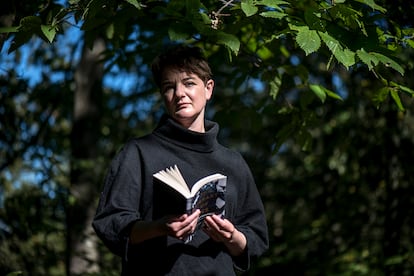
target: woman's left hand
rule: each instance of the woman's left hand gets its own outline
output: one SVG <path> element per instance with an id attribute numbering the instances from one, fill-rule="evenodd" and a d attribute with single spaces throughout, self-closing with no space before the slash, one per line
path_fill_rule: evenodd
<path id="1" fill-rule="evenodd" d="M 228 248 L 231 255 L 236 256 L 242 254 L 247 244 L 246 238 L 242 232 L 238 231 L 234 225 L 228 220 L 217 215 L 212 215 L 205 218 L 203 229 L 206 234 L 215 241 L 224 243 L 227 248 Z"/>

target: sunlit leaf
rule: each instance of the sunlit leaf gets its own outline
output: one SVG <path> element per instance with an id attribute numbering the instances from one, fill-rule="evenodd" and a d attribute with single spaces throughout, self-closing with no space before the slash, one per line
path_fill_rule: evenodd
<path id="1" fill-rule="evenodd" d="M 217 43 L 220 44 L 224 45 L 229 49 L 236 55 L 238 54 L 240 46 L 240 42 L 238 38 L 236 36 L 222 32 L 218 32 L 217 37 Z"/>
<path id="2" fill-rule="evenodd" d="M 255 4 L 254 4 L 252 0 L 244 0 L 243 2 L 242 0 L 241 7 L 242 11 L 246 14 L 247 17 L 251 16 L 257 13 L 258 9 Z"/>
<path id="3" fill-rule="evenodd" d="M 401 90 L 410 94 L 413 96 L 414 96 L 414 90 L 402 85 L 398 85 L 398 86 Z"/>
<path id="4" fill-rule="evenodd" d="M 321 101 L 323 103 L 325 102 L 326 98 L 326 93 L 324 89 L 320 85 L 312 84 L 308 86 L 310 87 L 310 88 L 314 93 Z"/>
<path id="5" fill-rule="evenodd" d="M 269 18 L 281 19 L 287 16 L 287 14 L 276 11 L 265 11 L 267 12 L 262 12 L 261 11 L 260 16 L 264 17 Z"/>
<path id="6" fill-rule="evenodd" d="M 402 75 L 404 75 L 404 69 L 396 62 L 390 58 L 382 54 L 378 53 L 371 53 L 371 55 L 375 56 L 378 60 L 378 61 L 382 63 L 387 67 L 391 67 Z"/>
<path id="7" fill-rule="evenodd" d="M 323 86 L 315 84 L 311 84 L 310 86 L 309 84 L 310 89 L 314 92 L 316 96 L 321 99 L 322 102 L 325 102 L 326 98 L 326 96 L 339 100 L 343 100 L 341 96 L 337 94 Z"/>
<path id="8" fill-rule="evenodd" d="M 56 34 L 56 28 L 52 26 L 46 25 L 41 25 L 41 28 L 42 32 L 50 43 L 52 43 Z"/>
<path id="9" fill-rule="evenodd" d="M 392 89 L 390 93 L 392 98 L 393 98 L 394 101 L 397 105 L 400 111 L 404 111 L 405 110 L 402 103 L 398 93 L 399 92 L 394 89 Z"/>
<path id="10" fill-rule="evenodd" d="M 372 9 L 377 10 L 383 13 L 385 13 L 387 10 L 384 8 L 375 3 L 375 1 L 373 0 L 356 0 L 354 1 L 359 2 L 367 5 L 372 8 Z"/>
<path id="11" fill-rule="evenodd" d="M 335 99 L 339 100 L 343 100 L 341 96 L 326 88 L 324 88 L 325 91 L 328 96 Z"/>
<path id="12" fill-rule="evenodd" d="M 355 53 L 348 49 L 344 49 L 341 45 L 339 41 L 338 41 L 327 33 L 328 32 L 318 32 L 324 42 L 338 61 L 343 64 L 347 68 L 355 64 Z"/>
<path id="13" fill-rule="evenodd" d="M 375 56 L 368 53 L 363 49 L 359 49 L 361 50 L 357 50 L 356 54 L 361 60 L 363 62 L 368 66 L 369 70 L 371 70 L 376 66 L 378 65 L 379 61 Z"/>
<path id="14" fill-rule="evenodd" d="M 282 11 L 283 10 L 279 7 L 282 5 L 290 5 L 290 3 L 286 1 L 272 0 L 258 0 L 256 3 L 259 5 L 264 5 L 271 8 L 278 9 L 280 11 Z"/>
<path id="15" fill-rule="evenodd" d="M 109 25 L 106 29 L 106 35 L 108 39 L 112 39 L 114 36 L 114 30 L 115 32 L 114 24 L 109 24 Z"/>
<path id="16" fill-rule="evenodd" d="M 272 81 L 271 80 L 269 84 L 270 88 L 270 92 L 269 93 L 272 98 L 275 99 L 277 98 L 277 96 L 279 93 L 282 82 L 282 81 L 279 75 L 276 75 Z"/>
<path id="17" fill-rule="evenodd" d="M 309 30 L 309 28 L 307 27 L 302 27 L 298 29 L 298 34 L 297 32 L 296 40 L 299 46 L 305 51 L 306 55 L 308 55 L 318 50 L 321 44 L 320 38 L 316 30 Z"/>

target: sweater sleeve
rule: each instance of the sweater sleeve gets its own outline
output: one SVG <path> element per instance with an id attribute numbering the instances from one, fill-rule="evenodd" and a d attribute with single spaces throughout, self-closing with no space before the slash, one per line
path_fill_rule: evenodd
<path id="1" fill-rule="evenodd" d="M 135 221 L 141 219 L 139 208 L 142 187 L 142 183 L 140 173 L 140 166 L 138 150 L 134 143 L 128 142 L 121 150 L 112 161 L 104 181 L 104 186 L 99 201 L 96 213 L 92 223 L 94 229 L 98 236 L 109 249 L 114 253 L 120 256 L 124 256 L 126 252 L 127 248 L 129 232 L 129 227 Z"/>
<path id="2" fill-rule="evenodd" d="M 247 244 L 245 252 L 240 256 L 233 258 L 234 265 L 238 270 L 245 271 L 249 269 L 252 259 L 256 259 L 268 249 L 269 244 L 267 223 L 263 204 L 252 174 L 246 162 L 241 157 L 241 163 L 238 167 L 238 176 L 236 182 L 238 186 L 236 196 L 237 197 L 236 204 L 233 208 L 233 222 L 236 228 L 246 236 Z M 244 168 L 241 171 L 240 168 Z"/>

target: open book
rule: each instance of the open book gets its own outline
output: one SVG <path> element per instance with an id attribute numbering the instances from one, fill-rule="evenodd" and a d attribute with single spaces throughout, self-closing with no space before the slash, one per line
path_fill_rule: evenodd
<path id="1" fill-rule="evenodd" d="M 198 222 L 197 229 L 201 226 L 206 216 L 213 214 L 224 215 L 225 205 L 225 194 L 227 177 L 218 173 L 206 176 L 196 182 L 190 190 L 187 184 L 177 166 L 167 168 L 154 174 L 154 217 L 161 217 L 167 215 L 180 215 L 185 213 L 190 214 L 198 208 L 201 212 Z M 192 235 L 186 241 L 191 241 Z"/>

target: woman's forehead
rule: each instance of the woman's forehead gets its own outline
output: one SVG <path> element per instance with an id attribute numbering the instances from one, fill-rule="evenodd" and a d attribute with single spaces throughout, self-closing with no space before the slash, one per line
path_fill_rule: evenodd
<path id="1" fill-rule="evenodd" d="M 170 68 L 172 69 L 165 70 L 163 71 L 162 78 L 162 82 L 171 80 L 175 80 L 194 79 L 200 79 L 197 75 L 191 72 L 187 72 L 187 71 L 175 68 Z"/>

